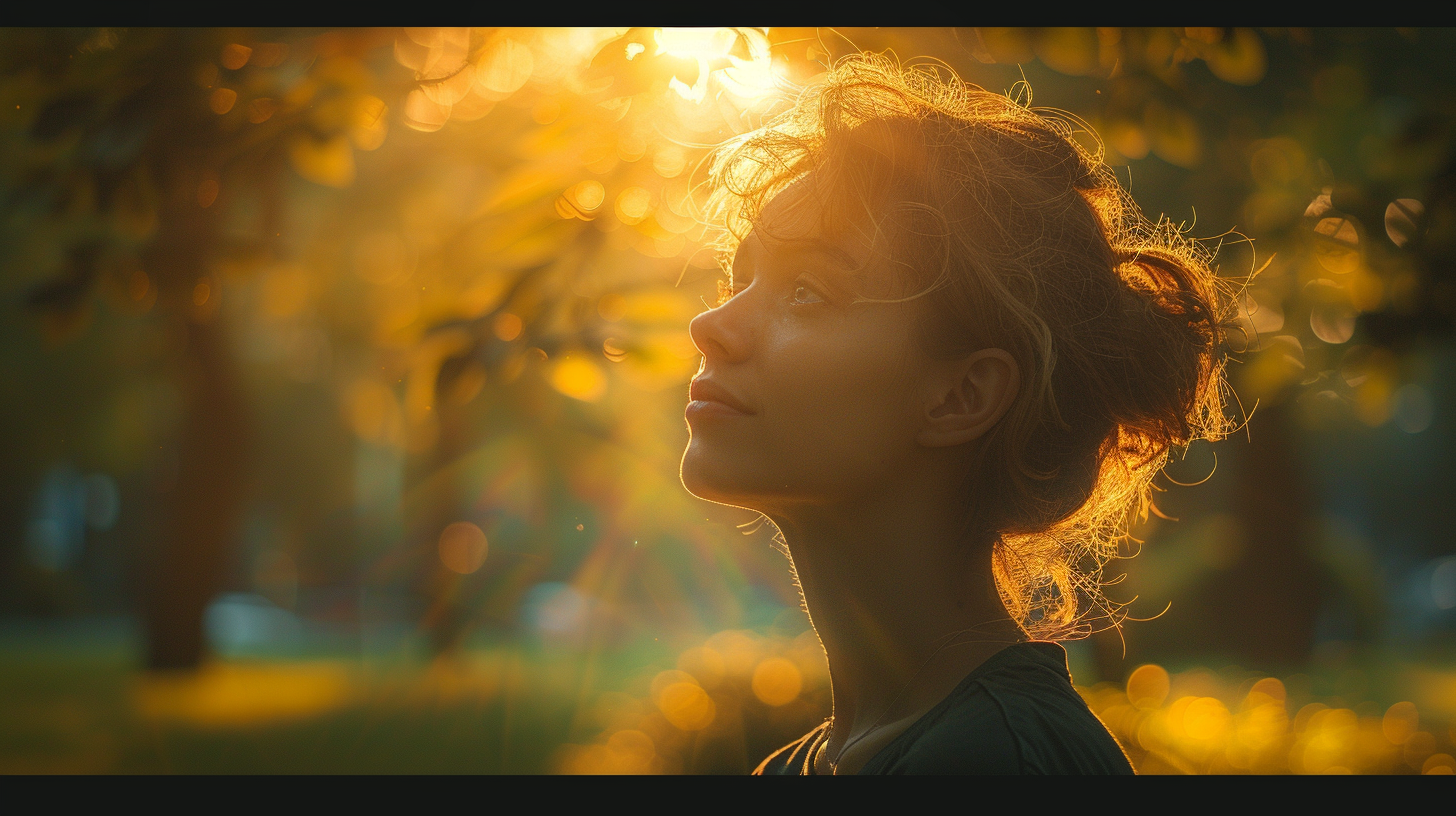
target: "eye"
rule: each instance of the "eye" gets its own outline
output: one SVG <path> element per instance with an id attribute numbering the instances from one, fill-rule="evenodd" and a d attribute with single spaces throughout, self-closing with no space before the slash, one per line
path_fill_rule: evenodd
<path id="1" fill-rule="evenodd" d="M 801 279 L 795 283 L 789 301 L 797 305 L 807 305 L 825 302 L 825 299 L 816 288 Z"/>

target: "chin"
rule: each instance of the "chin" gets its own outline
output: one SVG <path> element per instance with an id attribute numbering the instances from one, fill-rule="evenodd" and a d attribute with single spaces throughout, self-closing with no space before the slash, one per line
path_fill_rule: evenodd
<path id="1" fill-rule="evenodd" d="M 724 461 L 727 457 L 712 455 L 704 450 L 700 440 L 691 439 L 681 460 L 680 477 L 684 488 L 695 497 L 720 504 L 751 508 L 753 496 L 763 491 L 753 489 L 754 478 L 744 478 L 745 474 L 738 473 Z"/>
<path id="2" fill-rule="evenodd" d="M 681 459 L 680 470 L 680 479 L 685 489 L 692 495 L 698 498 L 724 504 L 727 497 L 720 473 L 716 473 L 717 468 L 712 467 L 694 439 L 690 441 Z"/>

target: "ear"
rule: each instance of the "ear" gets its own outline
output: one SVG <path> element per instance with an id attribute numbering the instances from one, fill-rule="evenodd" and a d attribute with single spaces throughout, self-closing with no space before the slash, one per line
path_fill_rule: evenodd
<path id="1" fill-rule="evenodd" d="M 963 444 L 983 436 L 999 421 L 1015 400 L 1020 388 L 1019 366 L 1006 350 L 992 348 L 976 352 L 949 365 L 932 385 L 923 419 L 925 424 L 917 435 L 917 442 L 928 447 L 945 447 Z"/>

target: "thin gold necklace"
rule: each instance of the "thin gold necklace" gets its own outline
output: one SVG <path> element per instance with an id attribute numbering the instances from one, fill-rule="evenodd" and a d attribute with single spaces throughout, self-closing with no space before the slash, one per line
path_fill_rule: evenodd
<path id="1" fill-rule="evenodd" d="M 1015 644 L 1025 641 L 1021 639 L 1009 641 L 997 640 L 971 640 L 955 641 L 957 636 L 977 631 L 978 626 L 949 633 L 941 638 L 943 642 L 930 654 L 906 683 L 899 689 L 886 707 L 864 732 L 848 742 L 837 752 L 833 760 L 824 758 L 832 774 L 836 774 L 840 760 L 852 747 L 876 731 L 888 715 L 931 663 L 943 650 L 952 645 L 966 645 L 974 643 L 1000 643 Z M 817 766 L 819 756 L 827 755 L 827 747 L 835 724 L 831 714 L 830 724 L 812 762 Z"/>

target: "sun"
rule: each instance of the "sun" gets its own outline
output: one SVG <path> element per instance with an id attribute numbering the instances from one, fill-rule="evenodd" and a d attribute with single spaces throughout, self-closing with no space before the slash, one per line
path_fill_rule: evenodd
<path id="1" fill-rule="evenodd" d="M 657 53 L 697 60 L 700 68 L 697 80 L 690 86 L 675 78 L 668 85 L 685 99 L 700 103 L 706 95 L 709 73 L 718 74 L 723 88 L 743 102 L 752 102 L 767 96 L 775 90 L 776 85 L 767 36 L 763 31 L 751 29 L 718 28 L 660 28 L 655 33 Z M 735 50 L 741 39 L 742 49 Z"/>
<path id="2" fill-rule="evenodd" d="M 726 56 L 731 48 L 737 34 L 730 28 L 663 28 L 656 31 L 656 39 L 658 46 L 658 53 L 666 53 L 671 55 L 709 61 Z"/>

